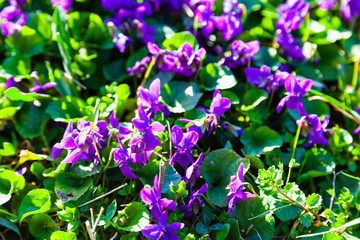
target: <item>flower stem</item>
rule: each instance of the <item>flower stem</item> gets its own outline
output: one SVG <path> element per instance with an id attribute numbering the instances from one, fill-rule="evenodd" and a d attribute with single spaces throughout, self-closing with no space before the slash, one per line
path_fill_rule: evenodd
<path id="1" fill-rule="evenodd" d="M 155 63 L 156 59 L 156 57 L 152 57 L 152 58 L 151 62 L 150 62 L 148 67 L 145 73 L 143 80 L 139 86 L 139 88 L 144 86 L 145 83 L 148 78 Z"/>
<path id="2" fill-rule="evenodd" d="M 303 35 L 302 41 L 305 42 L 308 40 L 310 33 L 309 24 L 310 26 L 310 14 L 308 13 L 305 17 L 305 24 L 306 24 L 304 36 Z"/>
<path id="3" fill-rule="evenodd" d="M 359 70 L 359 61 L 360 61 L 359 57 L 357 57 L 354 62 L 353 76 L 352 79 L 352 86 L 355 90 L 356 89 L 358 80 Z"/>

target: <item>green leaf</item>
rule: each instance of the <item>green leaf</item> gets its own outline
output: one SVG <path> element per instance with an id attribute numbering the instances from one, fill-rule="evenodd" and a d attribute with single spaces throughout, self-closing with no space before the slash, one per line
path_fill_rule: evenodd
<path id="1" fill-rule="evenodd" d="M 120 84 L 117 88 L 115 94 L 116 92 L 115 99 L 115 106 L 116 116 L 120 118 L 123 114 L 127 104 L 126 104 L 129 97 L 131 93 L 130 87 L 126 84 Z"/>
<path id="2" fill-rule="evenodd" d="M 268 98 L 268 94 L 266 91 L 259 89 L 256 87 L 251 87 L 251 89 L 245 93 L 244 98 L 244 103 L 241 107 L 241 110 L 245 111 L 249 111 L 254 109 L 255 108 L 261 103 Z"/>
<path id="3" fill-rule="evenodd" d="M 347 130 L 338 127 L 340 126 L 336 125 L 333 129 L 333 133 L 331 134 L 330 143 L 334 148 L 339 149 L 350 145 L 353 143 L 353 139 L 351 135 Z"/>
<path id="4" fill-rule="evenodd" d="M 44 170 L 43 175 L 45 177 L 49 177 L 53 178 L 58 177 L 58 176 L 66 171 L 68 164 L 64 163 L 62 163 L 58 165 L 56 169 L 50 168 Z"/>
<path id="5" fill-rule="evenodd" d="M 68 232 L 56 231 L 52 233 L 50 240 L 77 240 L 76 234 L 73 232 Z"/>
<path id="6" fill-rule="evenodd" d="M 174 34 L 171 38 L 167 39 L 166 38 L 162 44 L 164 46 L 162 47 L 168 50 L 178 50 L 180 46 L 187 42 L 189 42 L 194 49 L 197 45 L 197 42 L 195 36 L 191 33 L 187 31 L 183 31 L 185 32 L 180 32 Z"/>
<path id="7" fill-rule="evenodd" d="M 138 232 L 145 228 L 150 222 L 150 216 L 147 209 L 146 209 L 144 205 L 138 202 L 133 202 L 129 204 L 121 211 L 119 211 L 117 216 L 115 217 L 113 226 L 118 229 L 121 230 L 133 232 Z"/>
<path id="8" fill-rule="evenodd" d="M 39 213 L 34 215 L 29 223 L 28 227 L 30 234 L 36 238 L 34 239 L 41 240 L 49 239 L 51 235 L 54 231 L 59 230 L 59 226 L 55 223 L 51 217 L 44 213 Z"/>
<path id="9" fill-rule="evenodd" d="M 329 175 L 333 172 L 336 166 L 332 154 L 321 148 L 312 148 L 305 153 L 304 161 L 302 165 L 302 172 L 306 172 L 297 177 L 297 183 L 301 183 L 312 178 Z"/>
<path id="10" fill-rule="evenodd" d="M 55 191 L 57 196 L 64 202 L 71 201 L 75 201 L 79 199 L 88 189 L 89 187 L 93 185 L 93 182 L 91 177 L 81 178 L 73 174 L 70 173 L 66 173 L 61 175 L 56 179 L 55 184 Z"/>
<path id="11" fill-rule="evenodd" d="M 101 171 L 101 167 L 100 165 L 96 165 L 92 162 L 83 160 L 79 160 L 81 161 L 78 161 L 74 164 L 73 165 L 70 170 L 73 173 L 77 176 L 83 178 L 97 174 Z"/>
<path id="12" fill-rule="evenodd" d="M 114 81 L 121 82 L 127 74 L 125 66 L 125 63 L 123 59 L 119 59 L 119 60 L 114 61 L 103 66 L 103 72 L 105 79 L 112 81 Z"/>
<path id="13" fill-rule="evenodd" d="M 0 155 L 3 156 L 14 156 L 16 153 L 16 149 L 12 144 L 8 142 L 4 142 L 3 145 L 3 149 L 0 149 Z"/>
<path id="14" fill-rule="evenodd" d="M 275 211 L 275 215 L 282 221 L 284 222 L 290 220 L 294 218 L 302 211 L 301 208 L 296 205 L 292 204 L 291 205 L 280 203 L 282 202 L 276 202 L 275 206 L 279 209 Z M 288 206 L 285 206 L 286 205 Z M 286 207 L 283 207 L 284 206 Z"/>
<path id="15" fill-rule="evenodd" d="M 153 184 L 154 177 L 159 174 L 159 166 L 160 162 L 156 160 L 153 160 L 141 168 L 136 175 L 140 178 L 144 185 L 148 184 L 152 186 Z M 167 163 L 165 163 L 165 173 L 164 184 L 161 192 L 164 193 L 169 194 L 171 186 L 175 186 L 180 182 L 181 178 L 181 177 L 174 167 L 173 167 Z"/>
<path id="16" fill-rule="evenodd" d="M 273 236 L 274 228 L 274 218 L 270 215 L 253 218 L 254 217 L 261 214 L 266 211 L 262 203 L 261 199 L 257 197 L 252 197 L 254 198 L 249 198 L 241 201 L 235 206 L 234 211 L 234 215 L 235 219 L 239 220 L 239 226 L 241 231 L 247 231 L 251 225 L 252 227 L 245 238 L 248 240 L 258 240 L 259 236 L 263 239 L 269 239 Z"/>
<path id="17" fill-rule="evenodd" d="M 312 223 L 314 216 L 310 213 L 303 213 L 305 214 L 300 214 L 299 218 L 301 222 L 301 223 L 305 228 L 309 228 L 312 224 Z"/>
<path id="18" fill-rule="evenodd" d="M 66 206 L 65 209 L 62 210 L 57 212 L 59 219 L 63 221 L 70 222 L 75 221 L 80 219 L 80 214 L 79 210 L 75 207 L 70 207 Z"/>
<path id="19" fill-rule="evenodd" d="M 16 113 L 19 108 L 17 107 L 6 107 L 0 110 L 0 119 L 8 119 L 12 117 Z"/>
<path id="20" fill-rule="evenodd" d="M 310 207 L 308 208 L 315 209 L 319 210 L 321 208 L 322 200 L 322 196 L 316 193 L 314 193 L 310 195 L 306 198 L 306 204 Z"/>
<path id="21" fill-rule="evenodd" d="M 47 106 L 46 111 L 54 121 L 63 122 L 69 122 L 71 119 L 75 121 L 81 118 L 85 115 L 84 110 L 87 105 L 86 104 L 82 99 L 75 97 L 66 96 L 66 97 L 61 98 L 56 101 L 53 101 Z"/>
<path id="22" fill-rule="evenodd" d="M 26 217 L 39 213 L 43 213 L 49 211 L 51 207 L 51 198 L 50 193 L 48 190 L 44 189 L 35 189 L 31 191 L 23 198 L 23 199 L 19 208 L 19 212 L 20 224 Z"/>
<path id="23" fill-rule="evenodd" d="M 47 99 L 51 99 L 51 96 L 43 94 L 35 93 L 24 93 L 20 91 L 17 87 L 12 87 L 8 89 L 7 89 L 5 93 L 8 98 L 13 101 L 17 101 L 32 102 L 36 100 Z"/>
<path id="24" fill-rule="evenodd" d="M 200 79 L 201 85 L 203 85 L 205 90 L 208 91 L 212 91 L 216 89 L 225 90 L 223 89 L 228 89 L 234 87 L 237 83 L 237 81 L 231 70 L 228 67 L 224 66 L 218 66 L 220 65 L 213 63 L 209 63 L 211 64 L 206 65 L 206 67 L 201 70 L 199 75 Z"/>
<path id="25" fill-rule="evenodd" d="M 44 179 L 43 178 L 43 175 L 42 175 L 45 169 L 45 168 L 41 163 L 37 162 L 33 162 L 31 165 L 30 170 L 35 176 L 37 178 L 40 180 Z"/>
<path id="26" fill-rule="evenodd" d="M 10 200 L 11 196 L 11 194 L 15 192 L 24 188 L 25 184 L 25 180 L 23 176 L 21 175 L 16 175 L 14 171 L 10 170 L 2 169 L 0 171 L 0 205 L 1 205 L 5 203 Z"/>
<path id="27" fill-rule="evenodd" d="M 16 53 L 22 55 L 26 57 L 30 57 L 41 53 L 43 50 L 46 43 L 44 39 L 33 29 L 25 25 L 26 26 L 23 26 L 19 34 L 14 34 L 7 37 L 5 41 L 7 47 L 10 53 L 11 52 Z"/>
<path id="28" fill-rule="evenodd" d="M 31 138 L 36 137 L 41 135 L 42 129 L 43 124 L 49 119 L 49 115 L 45 114 L 45 111 L 46 107 L 43 103 L 40 107 L 38 107 L 31 103 L 25 103 L 20 111 L 16 114 L 14 119 L 13 120 L 15 124 L 15 127 L 17 131 L 22 137 L 27 138 Z M 30 122 L 31 124 L 28 123 Z"/>
<path id="29" fill-rule="evenodd" d="M 281 146 L 283 142 L 281 136 L 275 131 L 266 126 L 256 127 L 252 124 L 249 128 L 245 129 L 242 135 L 241 140 L 242 142 L 245 146 L 245 150 L 248 155 L 259 155 L 265 152 L 273 150 L 275 148 L 281 147 Z"/>
<path id="30" fill-rule="evenodd" d="M 36 11 L 34 12 L 30 12 L 27 17 L 27 26 L 37 31 L 36 32 L 45 40 L 51 40 L 52 36 L 52 28 L 51 30 L 52 19 L 50 15 L 45 13 L 43 13 L 40 11 Z"/>
<path id="31" fill-rule="evenodd" d="M 20 232 L 16 225 L 8 220 L 4 218 L 0 217 L 0 226 L 2 226 L 6 228 L 7 229 L 9 229 L 16 233 L 20 238 L 21 240 L 22 238 Z"/>
<path id="32" fill-rule="evenodd" d="M 212 203 L 220 207 L 224 207 L 227 206 L 227 197 L 228 191 L 226 188 L 230 181 L 230 177 L 237 174 L 237 171 L 241 162 L 245 164 L 244 168 L 247 169 L 250 167 L 250 163 L 248 159 L 242 158 L 238 155 L 232 150 L 228 149 L 220 149 L 211 152 L 205 156 L 201 167 L 201 171 L 205 180 L 209 186 L 207 191 L 207 195 Z"/>
<path id="33" fill-rule="evenodd" d="M 174 113 L 179 113 L 194 109 L 203 94 L 201 93 L 197 84 L 193 82 L 189 82 L 171 81 L 170 83 L 165 85 L 163 90 L 161 91 L 161 95 L 164 101 L 168 106 L 170 111 Z"/>
<path id="34" fill-rule="evenodd" d="M 201 234 L 208 234 L 209 232 L 209 227 L 207 226 L 202 222 L 197 222 L 196 227 L 196 231 Z"/>
<path id="35" fill-rule="evenodd" d="M 216 239 L 219 240 L 225 240 L 229 233 L 230 229 L 230 224 L 226 223 L 222 225 L 224 225 L 224 228 L 220 230 L 219 229 L 216 233 Z"/>
<path id="36" fill-rule="evenodd" d="M 246 158 L 250 160 L 251 164 L 251 166 L 258 169 L 262 169 L 264 168 L 264 164 L 261 160 L 260 158 L 250 155 L 245 155 Z"/>

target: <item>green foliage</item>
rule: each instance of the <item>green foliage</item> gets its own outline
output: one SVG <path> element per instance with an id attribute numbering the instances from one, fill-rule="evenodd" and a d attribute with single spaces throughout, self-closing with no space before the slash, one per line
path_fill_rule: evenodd
<path id="1" fill-rule="evenodd" d="M 113 222 L 113 226 L 120 230 L 128 231 L 133 232 L 139 232 L 149 224 L 150 218 L 148 211 L 141 203 L 135 202 L 131 202 L 133 203 L 128 204 L 123 210 L 119 211 L 117 217 L 116 215 Z"/>

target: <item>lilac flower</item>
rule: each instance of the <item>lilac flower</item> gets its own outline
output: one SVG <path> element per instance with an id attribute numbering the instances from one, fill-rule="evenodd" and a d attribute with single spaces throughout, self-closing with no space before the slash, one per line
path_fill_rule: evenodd
<path id="1" fill-rule="evenodd" d="M 54 145 L 52 151 L 52 155 L 53 159 L 57 159 L 64 148 L 65 150 L 71 150 L 67 157 L 61 163 L 74 163 L 81 159 L 91 161 L 93 161 L 96 166 L 99 163 L 100 159 L 99 153 L 102 147 L 106 146 L 107 144 L 106 138 L 110 137 L 109 136 L 109 132 L 107 128 L 107 121 L 98 121 L 96 124 L 80 119 L 77 124 L 77 129 L 74 130 L 72 121 L 70 120 L 61 142 Z"/>
<path id="2" fill-rule="evenodd" d="M 17 6 L 11 5 L 2 9 L 0 13 L 0 18 L 10 21 L 11 21 L 20 16 L 21 12 L 21 11 Z"/>
<path id="3" fill-rule="evenodd" d="M 24 175 L 26 172 L 28 168 L 26 167 L 24 167 L 16 171 L 15 172 L 16 175 Z"/>
<path id="4" fill-rule="evenodd" d="M 201 48 L 197 51 L 195 53 L 190 43 L 187 42 L 180 46 L 176 54 L 177 59 L 178 57 L 178 62 L 175 66 L 173 70 L 173 72 L 178 74 L 182 76 L 188 77 L 195 76 L 198 71 L 199 68 L 203 58 L 205 57 L 206 52 L 204 48 Z"/>
<path id="5" fill-rule="evenodd" d="M 114 161 L 119 165 L 120 165 L 120 169 L 124 176 L 128 178 L 137 179 L 139 178 L 132 172 L 132 171 L 129 165 L 129 162 L 131 159 L 128 153 L 121 142 L 121 140 L 119 137 L 118 140 L 119 148 L 113 150 L 114 157 Z"/>
<path id="6" fill-rule="evenodd" d="M 6 82 L 6 87 L 9 88 L 13 87 L 17 87 L 19 83 L 16 81 L 15 80 L 13 77 L 9 77 Z"/>
<path id="7" fill-rule="evenodd" d="M 72 0 L 51 0 L 51 4 L 56 7 L 60 7 L 61 8 L 66 12 L 71 8 L 72 4 Z"/>
<path id="8" fill-rule="evenodd" d="M 142 233 L 146 238 L 151 239 L 158 239 L 160 238 L 164 240 L 178 240 L 178 237 L 175 231 L 181 229 L 185 226 L 184 223 L 178 222 L 173 223 L 168 226 L 167 227 L 167 222 L 168 214 L 166 210 L 159 218 L 159 225 L 153 224 L 151 224 L 146 227 L 142 230 Z"/>
<path id="9" fill-rule="evenodd" d="M 127 36 L 121 33 L 120 33 L 116 36 L 115 41 L 115 45 L 120 52 L 123 53 L 124 53 L 129 42 L 133 42 L 133 40 Z"/>
<path id="10" fill-rule="evenodd" d="M 244 168 L 244 164 L 242 161 L 238 169 L 237 176 L 231 176 L 231 182 L 227 187 L 227 189 L 231 189 L 228 195 L 228 200 L 229 206 L 228 204 L 230 214 L 233 215 L 233 213 L 232 208 L 239 202 L 243 200 L 248 198 L 255 197 L 255 195 L 249 192 L 244 192 L 243 190 L 245 189 L 244 184 L 243 176 Z"/>
<path id="11" fill-rule="evenodd" d="M 136 61 L 135 65 L 131 68 L 128 68 L 127 71 L 132 75 L 138 77 L 136 78 L 141 78 L 145 73 L 147 69 L 149 62 L 150 64 L 151 58 L 148 56 L 147 56 L 140 61 Z"/>
<path id="12" fill-rule="evenodd" d="M 288 93 L 288 95 L 280 100 L 280 101 L 277 108 L 277 113 L 281 113 L 280 112 L 285 104 L 288 108 L 289 109 L 294 110 L 292 109 L 296 109 L 301 113 L 306 111 L 303 110 L 303 106 L 301 98 L 311 89 L 312 85 L 312 81 L 313 80 L 309 79 L 299 82 L 295 76 L 290 74 L 285 81 L 284 85 L 285 89 Z"/>
<path id="13" fill-rule="evenodd" d="M 230 48 L 230 56 L 225 57 L 220 61 L 220 65 L 225 65 L 229 67 L 230 68 L 235 69 L 239 66 L 244 65 L 248 65 L 250 61 L 252 61 L 254 54 L 255 54 L 259 51 L 260 47 L 260 45 L 259 41 L 253 41 L 246 43 L 245 43 L 241 40 L 236 40 L 231 43 Z"/>
<path id="14" fill-rule="evenodd" d="M 303 60 L 306 58 L 303 53 L 302 50 L 297 44 L 295 37 L 284 30 L 278 30 L 277 33 L 276 42 L 278 43 L 279 47 L 279 53 L 295 61 Z"/>
<path id="15" fill-rule="evenodd" d="M 46 94 L 45 89 L 47 89 L 55 87 L 58 84 L 55 82 L 49 82 L 43 85 L 41 84 L 39 79 L 38 74 L 36 71 L 33 71 L 30 75 L 33 79 L 35 84 L 34 85 L 30 90 L 29 93 L 35 93 L 33 92 L 39 93 L 41 93 Z"/>
<path id="16" fill-rule="evenodd" d="M 187 218 L 197 213 L 197 209 L 198 209 L 203 206 L 203 201 L 199 198 L 203 195 L 204 195 L 208 188 L 208 184 L 204 184 L 200 189 L 196 191 L 194 190 L 189 196 L 189 200 L 188 204 L 180 206 L 179 208 L 181 212 L 185 213 L 184 218 Z M 195 203 L 197 207 L 195 209 L 193 206 Z"/>
<path id="17" fill-rule="evenodd" d="M 276 27 L 285 29 L 287 32 L 297 30 L 301 24 L 302 23 L 304 18 L 309 11 L 311 7 L 309 3 L 304 0 L 287 0 L 286 3 L 280 5 L 277 9 L 279 16 L 280 16 L 276 24 Z"/>
<path id="18" fill-rule="evenodd" d="M 238 2 L 238 0 L 224 0 L 223 5 L 224 14 L 220 15 L 222 16 L 215 17 L 215 24 L 216 28 L 220 30 L 222 32 L 222 36 L 225 41 L 227 41 L 238 35 L 242 33 L 242 27 L 241 18 L 243 14 L 243 10 Z"/>
<path id="19" fill-rule="evenodd" d="M 341 12 L 345 19 L 349 21 L 355 17 L 356 16 L 360 16 L 360 1 L 358 0 L 342 0 L 341 3 Z"/>
<path id="20" fill-rule="evenodd" d="M 3 21 L 1 24 L 1 30 L 4 36 L 7 37 L 16 33 L 20 32 L 22 28 L 22 26 L 24 26 L 26 22 L 27 13 L 23 12 L 25 13 L 22 13 L 16 22 L 10 21 Z"/>
<path id="21" fill-rule="evenodd" d="M 190 162 L 192 163 L 193 162 L 193 158 L 191 152 L 191 148 L 193 148 L 196 144 L 199 138 L 198 134 L 196 132 L 192 131 L 184 133 L 182 131 L 178 126 L 174 126 L 172 129 L 171 133 L 172 141 L 174 145 L 178 149 L 173 155 L 170 160 L 170 165 L 174 166 L 175 161 L 177 161 L 181 166 L 186 167 Z"/>
<path id="22" fill-rule="evenodd" d="M 216 1 L 212 0 L 201 0 L 199 1 L 189 1 L 188 5 L 194 12 L 194 17 L 197 21 L 199 29 L 199 33 L 207 39 L 209 38 L 209 36 L 214 30 L 215 23 L 214 22 L 214 14 L 212 8 Z"/>
<path id="23" fill-rule="evenodd" d="M 302 131 L 305 136 L 310 140 L 306 146 L 307 147 L 309 147 L 315 144 L 325 145 L 329 144 L 329 142 L 324 136 L 324 132 L 329 123 L 329 120 L 327 116 L 324 117 L 323 121 L 320 121 L 318 116 L 315 114 L 309 114 L 311 115 L 306 115 L 304 124 L 303 122 L 303 127 Z"/>
<path id="24" fill-rule="evenodd" d="M 320 0 L 318 7 L 324 10 L 331 10 L 336 4 L 337 6 L 337 0 Z"/>
<path id="25" fill-rule="evenodd" d="M 128 144 L 131 150 L 130 155 L 132 162 L 139 164 L 142 164 L 147 163 L 147 159 L 150 159 L 151 154 L 152 155 L 153 151 L 156 147 L 161 145 L 159 139 L 155 137 L 152 133 L 148 132 L 146 132 L 143 136 L 139 135 L 135 136 Z"/>
<path id="26" fill-rule="evenodd" d="M 355 134 L 360 134 L 360 125 L 352 132 Z M 359 114 L 360 114 L 360 108 L 356 108 L 358 109 L 355 109 L 355 112 Z"/>
<path id="27" fill-rule="evenodd" d="M 153 118 L 156 112 L 160 110 L 164 115 L 164 117 L 168 117 L 170 114 L 170 112 L 165 105 L 160 103 L 160 95 L 161 87 L 160 80 L 161 79 L 157 78 L 150 84 L 149 89 L 139 88 L 138 93 L 139 99 L 138 104 L 139 108 L 143 106 L 146 110 L 147 115 L 148 114 L 150 118 Z"/>
<path id="28" fill-rule="evenodd" d="M 118 121 L 115 113 L 114 112 L 110 115 L 109 120 L 110 124 L 112 128 L 113 133 L 121 140 L 130 138 L 130 133 L 131 135 L 132 131 L 125 127 L 120 125 Z"/>
<path id="29" fill-rule="evenodd" d="M 147 184 L 140 192 L 140 196 L 143 202 L 146 204 L 151 206 L 150 212 L 152 213 L 153 218 L 157 221 L 159 221 L 159 217 L 163 212 L 163 208 L 166 208 L 171 210 L 174 211 L 176 210 L 176 205 L 174 201 L 166 198 L 161 198 L 161 192 L 159 188 L 159 182 L 158 175 L 156 175 L 154 179 L 154 184 L 153 188 L 150 188 Z"/>
<path id="30" fill-rule="evenodd" d="M 132 122 L 135 128 L 141 132 L 148 132 L 152 134 L 155 133 L 163 132 L 165 129 L 165 127 L 159 122 L 154 122 L 150 124 L 150 119 L 147 115 L 142 106 L 140 106 L 138 112 L 138 119 L 133 119 Z"/>
<path id="31" fill-rule="evenodd" d="M 187 181 L 187 186 L 190 187 L 194 186 L 197 179 L 200 177 L 201 173 L 200 171 L 196 171 L 200 166 L 203 160 L 203 153 L 201 153 L 196 161 L 186 169 L 185 174 L 185 176 L 181 179 Z"/>
<path id="32" fill-rule="evenodd" d="M 170 52 L 159 48 L 155 43 L 148 43 L 147 46 L 149 53 L 153 55 L 156 59 L 155 64 L 160 71 L 163 72 L 168 72 L 172 70 L 174 68 L 178 61 L 178 58 L 172 55 L 166 54 Z"/>
<path id="33" fill-rule="evenodd" d="M 251 67 L 245 68 L 245 75 L 249 82 L 257 87 L 266 91 L 270 94 L 275 91 L 277 91 L 278 87 L 284 84 L 285 80 L 289 75 L 287 72 L 280 72 L 273 74 L 271 74 L 271 68 L 265 65 L 264 65 L 259 68 L 253 68 Z"/>

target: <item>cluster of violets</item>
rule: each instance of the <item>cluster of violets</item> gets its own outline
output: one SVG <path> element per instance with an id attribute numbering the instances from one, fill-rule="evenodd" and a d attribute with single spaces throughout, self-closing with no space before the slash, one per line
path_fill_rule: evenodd
<path id="1" fill-rule="evenodd" d="M 20 31 L 25 24 L 26 22 L 27 13 L 22 11 L 26 4 L 25 0 L 8 0 L 9 5 L 1 10 L 0 15 L 1 31 L 4 36 L 7 37 L 14 34 L 15 33 Z"/>
<path id="2" fill-rule="evenodd" d="M 358 0 L 342 0 L 344 1 L 340 1 L 340 10 L 344 18 L 348 21 L 352 20 L 354 17 L 359 16 L 360 16 L 360 1 Z M 338 4 L 338 1 L 336 0 L 321 0 L 319 4 L 319 8 L 326 10 L 330 10 Z"/>
<path id="3" fill-rule="evenodd" d="M 33 86 L 32 87 L 29 91 L 28 93 L 39 93 L 44 94 L 47 92 L 44 90 L 55 87 L 58 84 L 55 82 L 48 82 L 43 85 L 41 83 L 39 79 L 38 73 L 35 71 L 33 71 L 30 75 L 31 78 L 33 82 Z M 6 82 L 6 88 L 16 87 L 21 91 L 23 91 L 20 85 L 21 81 L 16 81 L 13 77 L 9 77 Z"/>
<path id="4" fill-rule="evenodd" d="M 116 163 L 125 177 L 133 179 L 139 179 L 131 168 L 132 164 L 144 165 L 148 162 L 156 147 L 162 145 L 156 134 L 165 131 L 165 126 L 159 122 L 153 120 L 156 112 L 160 111 L 165 116 L 169 116 L 170 112 L 165 105 L 160 102 L 160 96 L 161 84 L 160 79 L 156 79 L 150 84 L 149 89 L 139 88 L 138 93 L 138 109 L 136 117 L 132 120 L 133 130 L 120 124 L 113 112 L 109 119 L 110 124 L 103 120 L 88 121 L 79 120 L 75 129 L 71 120 L 66 129 L 62 140 L 54 145 L 52 151 L 52 158 L 57 159 L 63 150 L 69 150 L 67 155 L 61 162 L 73 164 L 81 159 L 91 161 L 96 165 L 101 161 L 100 153 L 103 148 L 109 145 L 111 139 L 117 139 L 118 148 L 113 148 L 111 152 Z M 182 168 L 184 173 L 182 180 L 186 182 L 186 187 L 189 191 L 188 201 L 179 206 L 172 200 L 161 197 L 160 181 L 158 176 L 155 176 L 153 187 L 146 185 L 139 194 L 143 202 L 148 205 L 153 218 L 158 224 L 151 224 L 142 230 L 143 235 L 151 239 L 178 239 L 174 231 L 184 227 L 184 223 L 172 223 L 167 226 L 168 211 L 174 211 L 178 208 L 184 214 L 184 218 L 188 218 L 199 211 L 203 204 L 200 197 L 204 195 L 209 187 L 206 183 L 198 188 L 196 184 L 201 174 L 199 169 L 204 157 L 202 152 L 194 162 L 191 150 L 197 143 L 200 138 L 204 137 L 207 130 L 210 134 L 220 125 L 221 115 L 230 108 L 231 104 L 229 99 L 222 97 L 220 90 L 215 90 L 211 104 L 209 109 L 198 108 L 206 113 L 206 117 L 198 121 L 182 119 L 189 124 L 183 129 L 176 125 L 172 127 L 170 134 L 172 142 L 177 149 L 169 159 L 169 164 L 177 168 Z M 229 196 L 229 210 L 232 215 L 232 207 L 238 202 L 253 195 L 244 191 L 243 176 L 243 163 L 239 168 L 237 176 L 232 176 L 228 187 L 230 191 Z M 232 124 L 224 124 L 228 129 Z"/>

